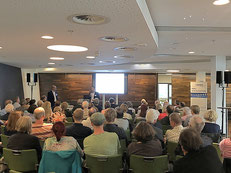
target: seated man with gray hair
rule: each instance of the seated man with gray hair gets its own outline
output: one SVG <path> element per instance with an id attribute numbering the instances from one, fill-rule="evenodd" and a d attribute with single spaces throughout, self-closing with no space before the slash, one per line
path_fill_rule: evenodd
<path id="1" fill-rule="evenodd" d="M 94 155 L 104 155 L 109 156 L 116 155 L 118 154 L 121 147 L 120 144 L 119 139 L 116 133 L 113 133 L 105 132 L 103 128 L 104 127 L 105 117 L 102 113 L 96 112 L 98 113 L 94 113 L 90 118 L 94 131 L 94 133 L 84 139 L 84 150 L 85 154 Z"/>
<path id="2" fill-rule="evenodd" d="M 53 136 L 51 129 L 52 128 L 52 124 L 44 124 L 43 121 L 45 117 L 45 110 L 41 107 L 39 107 L 34 110 L 35 123 L 33 124 L 32 125 L 32 131 L 31 135 L 35 136 L 42 140 L 44 140 L 49 137 Z"/>

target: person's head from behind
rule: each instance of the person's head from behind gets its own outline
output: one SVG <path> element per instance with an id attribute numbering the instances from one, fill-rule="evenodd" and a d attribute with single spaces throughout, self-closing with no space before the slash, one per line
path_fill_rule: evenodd
<path id="1" fill-rule="evenodd" d="M 93 128 L 98 127 L 103 127 L 105 120 L 105 116 L 101 113 L 98 112 L 94 113 L 92 116 L 91 114 L 90 120 L 93 127 Z"/>
<path id="2" fill-rule="evenodd" d="M 5 102 L 5 106 L 9 104 L 12 104 L 13 103 L 12 100 L 6 100 Z"/>
<path id="3" fill-rule="evenodd" d="M 28 116 L 23 116 L 19 118 L 16 124 L 16 130 L 17 132 L 30 134 L 32 129 L 32 121 L 30 117 Z"/>
<path id="4" fill-rule="evenodd" d="M 84 109 L 88 109 L 89 105 L 88 101 L 83 101 L 82 104 L 82 108 Z"/>
<path id="5" fill-rule="evenodd" d="M 64 123 L 59 121 L 59 122 L 54 123 L 53 127 L 52 125 L 52 130 L 55 136 L 57 141 L 60 141 L 63 136 L 65 136 L 66 131 Z"/>
<path id="6" fill-rule="evenodd" d="M 202 116 L 196 115 L 192 117 L 191 116 L 189 123 L 189 127 L 195 130 L 199 133 L 201 133 L 201 132 L 203 129 L 205 125 L 205 123 L 204 118 L 200 117 Z"/>
<path id="7" fill-rule="evenodd" d="M 60 106 L 56 106 L 53 110 L 54 113 L 57 112 L 61 113 L 62 112 L 62 108 Z"/>
<path id="8" fill-rule="evenodd" d="M 68 107 L 68 103 L 67 102 L 62 102 L 61 105 L 62 112 L 63 111 L 67 110 Z"/>
<path id="9" fill-rule="evenodd" d="M 174 106 L 172 105 L 168 105 L 166 109 L 166 114 L 167 112 L 168 116 L 174 112 Z"/>
<path id="10" fill-rule="evenodd" d="M 82 121 L 84 112 L 83 111 L 81 108 L 77 108 L 73 113 L 73 118 L 75 122 L 81 122 Z"/>
<path id="11" fill-rule="evenodd" d="M 104 115 L 106 119 L 106 122 L 109 123 L 113 123 L 114 122 L 116 117 L 117 117 L 117 113 L 115 109 L 111 108 L 109 108 L 105 111 Z"/>
<path id="12" fill-rule="evenodd" d="M 124 114 L 125 113 L 128 111 L 128 106 L 125 104 L 121 104 L 120 107 Z"/>
<path id="13" fill-rule="evenodd" d="M 55 105 L 56 106 L 60 106 L 61 104 L 62 103 L 58 100 L 56 100 Z"/>
<path id="14" fill-rule="evenodd" d="M 21 106 L 23 106 L 27 105 L 27 101 L 24 99 L 22 99 L 20 103 Z"/>
<path id="15" fill-rule="evenodd" d="M 42 106 L 43 102 L 44 101 L 40 100 L 38 101 L 37 102 L 37 106 L 40 107 Z"/>
<path id="16" fill-rule="evenodd" d="M 11 104 L 7 104 L 5 107 L 6 114 L 7 113 L 9 113 L 14 111 L 14 106 Z"/>
<path id="17" fill-rule="evenodd" d="M 54 85 L 52 85 L 51 90 L 55 92 L 57 89 L 58 88 Z"/>
<path id="18" fill-rule="evenodd" d="M 111 105 L 109 101 L 106 101 L 104 106 L 105 108 L 106 109 L 111 107 Z"/>
<path id="19" fill-rule="evenodd" d="M 173 128 L 177 126 L 182 125 L 182 121 L 180 117 L 179 113 L 173 113 L 171 114 L 170 115 L 170 124 Z"/>
<path id="20" fill-rule="evenodd" d="M 117 118 L 123 118 L 123 110 L 119 107 L 115 108 L 115 109 L 117 113 Z"/>
<path id="21" fill-rule="evenodd" d="M 159 102 L 157 105 L 156 103 L 156 110 L 162 110 L 162 106 Z"/>
<path id="22" fill-rule="evenodd" d="M 151 125 L 146 122 L 142 121 L 135 127 L 135 128 L 133 132 L 132 133 L 137 141 L 139 142 L 146 143 L 147 141 L 151 141 L 154 137 L 156 133 Z"/>
<path id="23" fill-rule="evenodd" d="M 29 101 L 29 105 L 33 105 L 37 102 L 35 101 L 37 100 L 33 99 Z"/>
<path id="24" fill-rule="evenodd" d="M 97 108 L 96 107 L 92 107 L 90 108 L 88 114 L 89 112 L 89 117 L 91 117 L 91 115 L 97 112 Z"/>
<path id="25" fill-rule="evenodd" d="M 36 120 L 40 120 L 43 121 L 45 117 L 45 110 L 41 107 L 39 107 L 35 109 L 34 112 L 34 116 Z"/>
<path id="26" fill-rule="evenodd" d="M 190 107 L 192 115 L 199 115 L 200 111 L 200 107 L 197 105 L 193 105 Z"/>
<path id="27" fill-rule="evenodd" d="M 141 106 L 143 104 L 148 105 L 147 101 L 144 99 L 141 100 Z"/>
<path id="28" fill-rule="evenodd" d="M 209 122 L 216 122 L 216 121 L 218 117 L 218 116 L 215 110 L 207 110 L 204 115 L 204 119 Z"/>
<path id="29" fill-rule="evenodd" d="M 43 102 L 47 101 L 47 99 L 46 95 L 42 95 L 41 98 L 41 99 Z"/>
<path id="30" fill-rule="evenodd" d="M 16 124 L 18 120 L 22 115 L 22 112 L 20 111 L 14 111 L 10 113 L 8 118 L 7 125 L 6 127 L 8 131 L 12 131 L 16 130 Z"/>
<path id="31" fill-rule="evenodd" d="M 189 152 L 198 151 L 200 148 L 202 144 L 202 140 L 199 133 L 193 129 L 189 128 L 190 129 L 186 129 L 182 131 L 179 138 L 179 142 L 184 153 L 184 155 L 188 153 Z"/>
<path id="32" fill-rule="evenodd" d="M 111 97 L 112 98 L 109 98 L 110 105 L 111 104 L 115 104 L 115 99 Z"/>
<path id="33" fill-rule="evenodd" d="M 100 105 L 99 104 L 99 100 L 100 99 L 96 98 L 92 100 L 93 104 L 96 106 Z"/>
<path id="34" fill-rule="evenodd" d="M 158 118 L 160 114 L 159 111 L 158 111 L 154 109 L 149 109 L 146 114 L 146 121 L 147 123 L 151 123 L 155 124 L 156 123 Z"/>
<path id="35" fill-rule="evenodd" d="M 191 109 L 188 107 L 183 107 L 183 116 L 190 115 L 191 115 Z"/>

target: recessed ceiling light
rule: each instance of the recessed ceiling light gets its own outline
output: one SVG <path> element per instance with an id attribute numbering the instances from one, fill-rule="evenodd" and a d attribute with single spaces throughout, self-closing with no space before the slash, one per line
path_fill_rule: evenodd
<path id="1" fill-rule="evenodd" d="M 103 61 L 99 61 L 99 63 L 103 63 Z"/>
<path id="2" fill-rule="evenodd" d="M 64 58 L 62 57 L 50 57 L 51 60 L 64 60 Z"/>
<path id="3" fill-rule="evenodd" d="M 227 72 L 230 70 L 225 70 Z"/>
<path id="4" fill-rule="evenodd" d="M 190 54 L 194 54 L 196 52 L 191 51 L 187 52 Z"/>
<path id="5" fill-rule="evenodd" d="M 45 68 L 44 71 L 55 71 L 57 69 L 55 68 Z"/>
<path id="6" fill-rule="evenodd" d="M 185 20 L 186 20 L 186 17 L 182 18 Z"/>
<path id="7" fill-rule="evenodd" d="M 54 65 L 56 63 L 49 62 L 51 63 L 47 63 L 50 65 Z"/>
<path id="8" fill-rule="evenodd" d="M 116 61 L 113 61 L 113 63 L 116 63 Z"/>
<path id="9" fill-rule="evenodd" d="M 54 39 L 54 37 L 46 35 L 45 35 L 40 38 L 47 39 Z"/>
<path id="10" fill-rule="evenodd" d="M 70 45 L 51 45 L 47 47 L 48 49 L 56 51 L 69 52 L 80 52 L 87 51 L 88 49 L 88 48 L 80 46 Z"/>
<path id="11" fill-rule="evenodd" d="M 93 56 L 86 56 L 87 59 L 95 59 L 97 57 Z"/>
<path id="12" fill-rule="evenodd" d="M 231 2 L 228 0 L 216 0 L 212 3 L 215 5 L 225 5 Z"/>
<path id="13" fill-rule="evenodd" d="M 3 47 L 0 47 L 1 50 Z"/>
<path id="14" fill-rule="evenodd" d="M 167 70 L 167 72 L 172 73 L 176 73 L 181 71 L 179 70 Z"/>

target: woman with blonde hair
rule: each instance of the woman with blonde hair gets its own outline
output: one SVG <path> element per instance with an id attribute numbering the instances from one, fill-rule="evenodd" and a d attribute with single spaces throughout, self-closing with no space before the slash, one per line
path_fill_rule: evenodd
<path id="1" fill-rule="evenodd" d="M 15 112 L 11 112 L 9 115 L 8 120 L 6 124 L 6 127 L 4 129 L 4 134 L 8 136 L 10 136 L 16 133 L 17 133 L 16 128 L 16 124 L 18 120 L 22 115 L 22 112 L 20 111 L 13 111 Z"/>
<path id="2" fill-rule="evenodd" d="M 45 111 L 45 119 L 49 119 L 52 114 L 51 103 L 49 101 L 45 101 L 42 106 L 42 107 Z"/>
<path id="3" fill-rule="evenodd" d="M 218 116 L 215 110 L 207 110 L 204 115 L 205 123 L 205 125 L 202 131 L 202 133 L 220 133 L 220 127 L 217 123 L 216 125 L 216 121 L 218 117 Z"/>

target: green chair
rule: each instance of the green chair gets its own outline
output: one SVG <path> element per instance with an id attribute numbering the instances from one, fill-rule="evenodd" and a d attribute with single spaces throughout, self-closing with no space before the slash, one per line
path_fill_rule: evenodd
<path id="1" fill-rule="evenodd" d="M 7 164 L 9 169 L 12 170 L 9 172 L 26 172 L 33 171 L 37 170 L 38 163 L 36 150 L 35 149 L 25 150 L 13 150 L 5 148 L 3 148 L 3 154 L 4 160 Z"/>
<path id="2" fill-rule="evenodd" d="M 102 156 L 90 155 L 86 155 L 86 166 L 90 171 L 92 173 L 118 173 L 122 171 L 123 170 L 122 161 L 122 155 L 110 156 Z"/>
<path id="3" fill-rule="evenodd" d="M 125 130 L 125 131 L 128 143 L 129 142 L 131 142 L 131 136 L 130 129 L 129 129 Z"/>
<path id="4" fill-rule="evenodd" d="M 139 122 L 143 121 L 147 121 L 146 120 L 145 118 L 136 118 L 135 122 L 136 126 Z"/>
<path id="5" fill-rule="evenodd" d="M 121 139 L 120 142 L 121 147 L 120 154 L 122 154 L 126 152 L 127 150 L 126 144 L 126 140 L 125 139 Z"/>
<path id="6" fill-rule="evenodd" d="M 70 126 L 74 124 L 73 122 L 65 122 L 65 126 Z"/>
<path id="7" fill-rule="evenodd" d="M 168 141 L 167 144 L 167 150 L 169 161 L 175 161 L 176 159 L 175 150 L 178 144 L 178 143 Z"/>
<path id="8" fill-rule="evenodd" d="M 73 122 L 73 118 L 72 117 L 68 117 L 65 119 L 69 122 Z"/>
<path id="9" fill-rule="evenodd" d="M 176 155 L 176 160 L 178 160 L 184 157 L 180 155 Z"/>
<path id="10" fill-rule="evenodd" d="M 213 143 L 213 146 L 216 150 L 220 160 L 221 160 L 222 164 L 223 163 L 223 159 L 221 155 L 221 150 L 220 152 L 219 144 L 217 143 Z"/>
<path id="11" fill-rule="evenodd" d="M 173 128 L 169 125 L 162 125 L 163 134 L 164 136 L 167 130 L 171 129 Z"/>
<path id="12" fill-rule="evenodd" d="M 7 148 L 8 141 L 10 136 L 8 136 L 1 134 L 2 147 L 5 148 Z"/>
<path id="13" fill-rule="evenodd" d="M 4 134 L 5 130 L 5 126 L 3 125 L 1 125 L 1 134 L 3 134 L 4 136 L 5 132 Z"/>
<path id="14" fill-rule="evenodd" d="M 146 157 L 135 155 L 131 155 L 130 158 L 130 169 L 128 169 L 134 173 L 165 173 L 167 170 L 168 172 L 168 157 L 167 155 L 152 157 Z"/>

